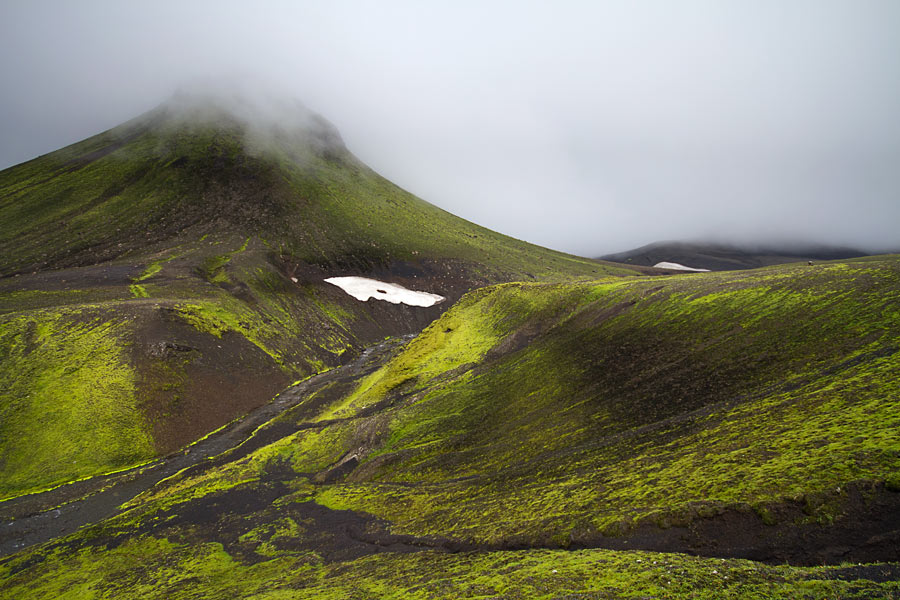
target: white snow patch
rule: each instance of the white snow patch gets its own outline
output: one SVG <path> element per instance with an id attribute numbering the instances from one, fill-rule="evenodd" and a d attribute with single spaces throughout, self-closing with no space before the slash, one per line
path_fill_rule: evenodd
<path id="1" fill-rule="evenodd" d="M 403 303 L 411 306 L 428 307 L 445 300 L 443 296 L 425 292 L 410 290 L 399 285 L 380 281 L 368 278 L 351 276 L 352 277 L 334 277 L 325 279 L 325 281 L 339 287 L 358 300 L 367 301 L 371 298 L 382 300 L 395 304 Z"/>
<path id="2" fill-rule="evenodd" d="M 689 271 L 700 272 L 709 272 L 709 269 L 693 268 L 682 265 L 678 263 L 670 262 L 660 262 L 656 264 L 655 263 L 654 268 L 661 268 L 668 269 Z"/>

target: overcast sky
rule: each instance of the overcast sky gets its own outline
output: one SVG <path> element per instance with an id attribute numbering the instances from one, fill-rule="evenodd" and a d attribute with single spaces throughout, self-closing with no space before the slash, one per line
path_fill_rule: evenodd
<path id="1" fill-rule="evenodd" d="M 177 88 L 197 80 L 251 81 L 294 96 L 336 124 L 352 152 L 395 183 L 458 215 L 507 234 L 558 249 L 593 256 L 664 239 L 807 240 L 875 247 L 900 247 L 900 0 L 828 0 L 500 2 L 480 1 L 265 2 L 1 0 L 0 9 L 0 169 L 16 164 L 116 125 L 165 101 Z"/>

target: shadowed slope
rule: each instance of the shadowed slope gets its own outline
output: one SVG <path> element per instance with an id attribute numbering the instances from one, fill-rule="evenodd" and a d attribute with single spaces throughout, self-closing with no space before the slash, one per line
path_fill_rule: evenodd
<path id="1" fill-rule="evenodd" d="M 900 448 L 896 436 L 900 346 L 900 271 L 896 257 L 809 267 L 782 267 L 738 274 L 709 274 L 602 284 L 512 284 L 475 291 L 421 334 L 400 356 L 361 384 L 357 392 L 326 409 L 324 416 L 352 417 L 364 407 L 390 399 L 393 407 L 354 430 L 371 432 L 346 448 L 365 447 L 344 483 L 322 490 L 317 498 L 329 506 L 367 511 L 395 522 L 395 532 L 451 534 L 472 542 L 503 545 L 590 544 L 609 538 L 641 537 L 644 526 L 690 527 L 706 518 L 742 512 L 784 539 L 793 526 L 835 523 L 836 538 L 818 548 L 779 551 L 776 542 L 751 541 L 732 531 L 733 544 L 745 544 L 744 557 L 797 557 L 820 551 L 823 558 L 841 556 L 830 544 L 861 545 L 858 556 L 897 559 L 895 543 L 900 532 L 900 504 L 894 493 Z M 715 552 L 701 537 L 681 548 Z M 841 526 L 858 530 L 864 539 L 853 539 Z M 876 507 L 893 502 L 887 513 Z"/>
<path id="2" fill-rule="evenodd" d="M 665 597 L 780 596 L 884 597 L 896 592 L 897 565 L 788 570 L 729 559 L 737 557 L 806 564 L 897 560 L 900 519 L 897 383 L 900 379 L 900 258 L 877 258 L 816 266 L 783 266 L 748 272 L 557 284 L 505 284 L 470 292 L 381 368 L 349 385 L 308 390 L 308 397 L 258 431 L 259 442 L 184 472 L 135 499 L 121 517 L 4 561 L 9 590 L 26 585 L 46 591 L 87 582 L 104 593 L 132 593 L 139 585 L 185 597 L 207 587 L 173 573 L 209 573 L 221 585 L 247 593 L 276 588 L 287 598 L 326 593 L 321 576 L 336 586 L 357 585 L 377 595 L 440 597 L 453 593 L 527 595 L 550 590 L 535 581 L 552 581 L 552 591 L 657 594 Z M 681 551 L 728 558 L 727 562 L 630 552 L 546 550 L 585 547 Z M 333 537 L 348 533 L 365 558 L 334 554 Z M 407 556 L 380 554 L 424 547 L 434 550 Z M 113 582 L 127 572 L 129 587 L 120 590 Z M 478 552 L 451 556 L 442 553 L 463 549 Z M 139 558 L 140 568 L 122 567 Z"/>
<path id="3" fill-rule="evenodd" d="M 365 347 L 387 336 L 417 332 L 468 290 L 487 283 L 517 279 L 561 279 L 635 273 L 624 268 L 554 252 L 503 236 L 459 219 L 401 190 L 360 163 L 344 146 L 337 131 L 321 117 L 298 105 L 267 112 L 262 107 L 183 97 L 98 136 L 0 172 L 0 376 L 0 499 L 132 464 L 178 448 L 264 402 L 290 382 L 347 361 Z M 322 281 L 334 275 L 367 275 L 447 297 L 448 302 L 427 309 L 358 301 Z"/>

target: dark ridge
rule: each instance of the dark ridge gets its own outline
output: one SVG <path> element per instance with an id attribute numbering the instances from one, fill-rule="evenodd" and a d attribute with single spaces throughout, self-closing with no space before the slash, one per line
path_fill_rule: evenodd
<path id="1" fill-rule="evenodd" d="M 854 248 L 819 245 L 750 245 L 673 241 L 665 241 L 650 244 L 632 250 L 604 255 L 599 259 L 632 265 L 652 266 L 660 262 L 673 262 L 689 267 L 715 271 L 749 269 L 801 261 L 827 261 L 868 256 L 870 253 Z"/>

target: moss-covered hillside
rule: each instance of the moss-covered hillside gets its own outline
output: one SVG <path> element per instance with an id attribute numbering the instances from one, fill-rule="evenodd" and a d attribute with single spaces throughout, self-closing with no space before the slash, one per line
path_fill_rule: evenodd
<path id="1" fill-rule="evenodd" d="M 408 271 L 448 268 L 444 262 L 453 258 L 458 270 L 515 279 L 634 273 L 622 267 L 547 250 L 474 225 L 409 194 L 373 172 L 347 151 L 337 131 L 322 118 L 297 105 L 288 115 L 266 115 L 254 110 L 242 111 L 213 100 L 196 98 L 164 105 L 124 125 L 55 152 L 0 172 L 0 276 L 54 268 L 89 265 L 119 257 L 141 262 L 152 244 L 196 241 L 206 234 L 227 232 L 258 237 L 280 267 L 299 270 L 311 264 L 360 270 L 388 269 L 402 262 Z"/>
<path id="2" fill-rule="evenodd" d="M 519 279 L 556 280 L 636 273 L 620 267 L 550 251 L 480 228 L 414 197 L 372 172 L 347 151 L 331 124 L 298 106 L 290 121 L 234 111 L 204 100 L 171 102 L 127 124 L 0 173 L 0 499 L 131 466 L 175 450 L 269 400 L 288 383 L 342 363 L 383 337 L 419 331 L 469 289 L 489 283 Z M 447 302 L 430 309 L 359 302 L 322 280 L 333 275 L 367 275 L 446 296 Z"/>
<path id="3" fill-rule="evenodd" d="M 887 258 L 873 261 L 779 267 L 746 272 L 592 284 L 509 284 L 473 292 L 411 343 L 403 354 L 360 384 L 356 392 L 324 409 L 322 418 L 346 417 L 345 429 L 360 432 L 341 450 L 359 452 L 359 464 L 341 483 L 318 491 L 315 499 L 333 508 L 361 510 L 392 521 L 395 532 L 450 535 L 473 543 L 499 545 L 576 545 L 643 535 L 646 528 L 691 527 L 710 518 L 760 520 L 785 539 L 778 526 L 839 524 L 889 497 L 896 505 L 900 462 L 900 260 Z M 354 422 L 364 407 L 390 399 L 394 403 L 362 426 Z M 717 547 L 753 545 L 738 532 L 728 532 Z M 847 526 L 868 539 L 883 526 L 854 523 Z M 748 556 L 780 556 L 775 549 L 747 550 Z M 703 549 L 699 538 L 683 547 Z M 827 543 L 813 551 L 827 555 Z"/>
<path id="4" fill-rule="evenodd" d="M 300 402 L 257 431 L 248 443 L 183 471 L 130 501 L 117 517 L 0 562 L 0 589 L 16 597 L 361 597 L 887 598 L 900 596 L 900 436 L 900 257 L 812 265 L 788 265 L 752 271 L 566 283 L 510 283 L 472 291 L 377 370 L 305 390 Z"/>

